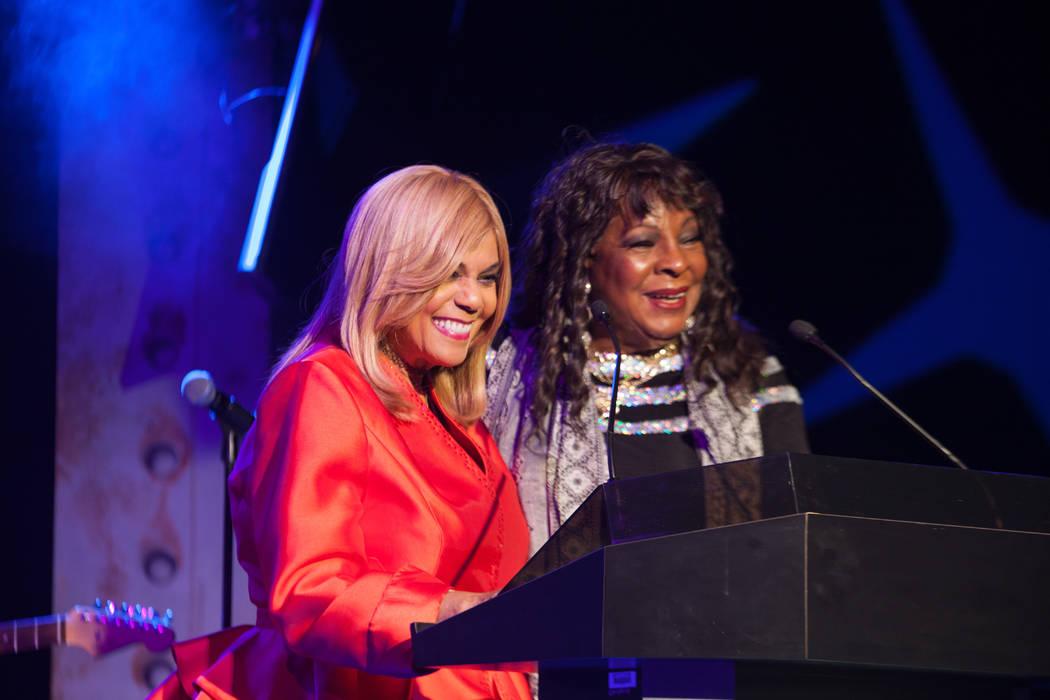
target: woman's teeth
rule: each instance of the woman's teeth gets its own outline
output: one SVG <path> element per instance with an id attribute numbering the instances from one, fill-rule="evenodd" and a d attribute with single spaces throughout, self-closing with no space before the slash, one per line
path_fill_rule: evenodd
<path id="1" fill-rule="evenodd" d="M 435 319 L 434 324 L 451 335 L 461 336 L 469 333 L 471 324 L 459 322 L 447 319 Z"/>

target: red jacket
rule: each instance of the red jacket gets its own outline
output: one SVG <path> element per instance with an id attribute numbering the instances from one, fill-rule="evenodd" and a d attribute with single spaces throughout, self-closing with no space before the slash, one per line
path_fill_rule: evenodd
<path id="1" fill-rule="evenodd" d="M 345 351 L 328 345 L 282 371 L 261 396 L 256 422 L 247 435 L 229 485 L 239 561 L 248 573 L 251 599 L 259 609 L 259 625 L 185 644 L 176 653 L 180 689 L 191 695 L 198 689 L 215 698 L 530 698 L 527 682 L 520 673 L 444 669 L 412 678 L 409 623 L 434 620 L 446 590 L 489 591 L 500 589 L 527 560 L 528 534 L 513 481 L 486 429 L 479 422 L 467 430 L 447 418 L 455 437 L 419 399 L 416 422 L 399 421 L 388 412 Z"/>

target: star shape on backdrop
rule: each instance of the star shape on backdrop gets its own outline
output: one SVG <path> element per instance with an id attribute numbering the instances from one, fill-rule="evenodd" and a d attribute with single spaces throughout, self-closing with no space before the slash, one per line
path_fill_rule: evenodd
<path id="1" fill-rule="evenodd" d="M 899 0 L 882 1 L 895 49 L 905 78 L 924 143 L 949 220 L 951 239 L 941 273 L 932 289 L 849 354 L 849 361 L 876 386 L 888 391 L 956 359 L 975 358 L 1002 370 L 1015 380 L 1050 435 L 1050 365 L 1039 356 L 1050 344 L 1050 296 L 1041 283 L 1041 267 L 1050 256 L 1050 223 L 1019 207 L 1009 196 L 951 94 L 919 32 Z M 804 389 L 807 418 L 814 422 L 847 408 L 868 396 L 841 368 L 834 367 Z M 980 396 L 980 387 L 973 387 L 972 393 Z"/>
<path id="2" fill-rule="evenodd" d="M 849 359 L 872 383 L 888 391 L 952 361 L 975 357 L 1007 373 L 1017 382 L 1050 435 L 1050 394 L 1039 389 L 1050 385 L 1050 365 L 1039 358 L 1040 349 L 1050 347 L 1049 295 L 1041 288 L 1037 265 L 1050 258 L 1050 224 L 1012 203 L 956 103 L 916 27 L 899 0 L 883 0 L 883 8 L 921 132 L 951 226 L 949 250 L 934 287 L 850 354 Z M 754 94 L 759 86 L 756 80 L 747 78 L 626 126 L 620 132 L 628 141 L 655 141 L 673 151 L 684 147 Z M 836 365 L 804 389 L 807 419 L 816 423 L 869 397 L 862 387 Z M 1031 323 L 1017 324 L 1016 318 L 1031 319 Z"/>

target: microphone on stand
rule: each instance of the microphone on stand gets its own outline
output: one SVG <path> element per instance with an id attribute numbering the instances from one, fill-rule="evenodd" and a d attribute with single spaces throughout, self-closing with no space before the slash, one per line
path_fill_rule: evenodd
<path id="1" fill-rule="evenodd" d="M 192 404 L 209 409 L 213 418 L 222 426 L 222 442 L 221 457 L 225 467 L 225 474 L 228 479 L 234 467 L 238 455 L 240 442 L 254 421 L 254 417 L 248 410 L 236 403 L 232 397 L 218 390 L 210 373 L 204 370 L 192 370 L 185 375 L 181 385 L 181 394 Z M 222 628 L 231 628 L 232 618 L 233 580 L 232 576 L 233 544 L 234 539 L 229 495 L 225 478 L 222 482 L 223 487 L 224 517 L 222 561 L 223 592 L 222 603 Z"/>
<path id="2" fill-rule="evenodd" d="M 242 437 L 249 429 L 254 421 L 254 417 L 247 409 L 240 405 L 230 396 L 218 390 L 210 373 L 204 370 L 193 370 L 185 375 L 181 385 L 181 394 L 192 404 L 207 408 L 211 411 L 213 419 Z"/>
<path id="3" fill-rule="evenodd" d="M 952 463 L 965 470 L 969 469 L 962 461 L 860 375 L 850 364 L 820 338 L 814 325 L 807 321 L 800 319 L 796 319 L 789 324 L 788 328 L 791 334 L 798 340 L 810 343 L 825 352 L 848 371 L 861 384 L 921 436 L 949 459 Z"/>
<path id="4" fill-rule="evenodd" d="M 613 438 L 617 409 L 617 398 L 619 383 L 620 368 L 622 355 L 620 345 L 616 334 L 612 327 L 610 314 L 607 305 L 599 298 L 591 303 L 590 308 L 593 316 L 601 322 L 608 332 L 612 340 L 616 355 L 615 366 L 611 389 L 611 399 L 609 412 L 607 436 L 607 457 L 610 480 L 615 479 L 613 452 Z"/>

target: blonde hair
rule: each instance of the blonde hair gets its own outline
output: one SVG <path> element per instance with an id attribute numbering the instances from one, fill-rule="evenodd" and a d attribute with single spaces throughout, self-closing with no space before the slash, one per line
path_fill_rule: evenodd
<path id="1" fill-rule="evenodd" d="M 470 426 L 485 410 L 485 354 L 504 317 L 511 287 L 509 249 L 502 220 L 490 195 L 476 180 L 463 174 L 434 165 L 417 165 L 398 170 L 377 181 L 359 198 L 347 222 L 340 251 L 329 267 L 327 291 L 316 312 L 276 365 L 270 378 L 309 353 L 312 346 L 325 339 L 335 341 L 354 358 L 361 372 L 390 412 L 401 419 L 411 418 L 411 404 L 400 384 L 387 374 L 380 362 L 380 343 L 422 311 L 441 283 L 447 281 L 466 255 L 491 234 L 496 238 L 500 264 L 496 309 L 471 344 L 465 361 L 456 367 L 434 367 L 429 374 L 442 405 L 457 421 Z"/>

